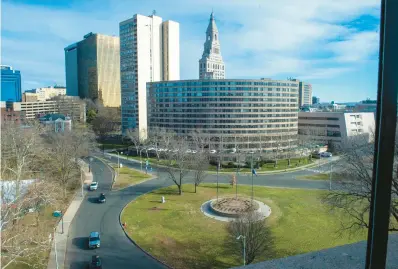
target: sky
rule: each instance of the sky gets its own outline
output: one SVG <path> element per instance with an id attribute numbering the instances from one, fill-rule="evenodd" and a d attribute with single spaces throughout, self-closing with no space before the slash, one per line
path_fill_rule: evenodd
<path id="1" fill-rule="evenodd" d="M 91 32 L 118 36 L 118 23 L 129 18 L 135 14 L 150 15 L 153 11 L 164 20 L 173 20 L 180 23 L 180 59 L 181 79 L 198 79 L 198 61 L 201 57 L 210 14 L 213 9 L 218 28 L 222 56 L 226 65 L 226 78 L 263 78 L 284 79 L 292 77 L 311 83 L 313 88 L 313 94 L 323 101 L 352 102 L 363 100 L 367 98 L 375 99 L 377 91 L 377 67 L 379 44 L 380 0 L 374 0 L 217 0 L 131 0 L 127 1 L 119 0 L 39 0 L 1 0 L 1 64 L 12 66 L 22 74 L 22 90 L 58 84 L 65 85 L 65 73 L 64 48 L 73 43 L 82 40 L 84 35 Z"/>

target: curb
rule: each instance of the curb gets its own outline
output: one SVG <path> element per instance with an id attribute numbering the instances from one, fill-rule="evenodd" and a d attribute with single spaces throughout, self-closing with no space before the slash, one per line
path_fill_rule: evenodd
<path id="1" fill-rule="evenodd" d="M 114 189 L 114 185 L 116 181 L 115 179 L 116 175 L 117 174 L 115 170 L 112 166 L 107 163 L 107 161 L 102 158 L 98 157 L 95 157 L 98 159 L 106 165 L 112 171 L 113 177 L 113 182 L 110 191 L 119 191 L 130 187 L 133 186 L 137 185 L 150 180 L 157 178 L 158 177 L 152 174 L 151 174 L 152 176 L 150 178 L 137 182 L 134 183 L 129 185 L 122 188 L 116 189 Z M 131 169 L 135 170 L 139 171 L 139 170 L 132 168 L 128 168 Z"/>
<path id="2" fill-rule="evenodd" d="M 285 173 L 289 173 L 304 170 L 308 168 L 316 167 L 319 164 L 316 162 L 313 163 L 305 165 L 295 168 L 290 168 L 282 170 L 262 172 L 261 171 L 257 171 L 258 176 L 259 175 L 269 175 Z M 140 161 L 132 158 L 128 159 L 123 156 L 118 158 L 133 162 L 140 163 Z M 227 174 L 227 175 L 231 174 L 235 174 L 237 172 L 227 172 L 219 171 L 219 174 Z M 156 164 L 152 164 L 152 166 L 159 167 L 167 167 L 167 166 Z M 116 158 L 118 156 L 112 153 L 104 153 Z M 217 174 L 217 171 L 207 171 L 209 175 L 210 174 Z M 241 174 L 252 174 L 249 172 L 238 172 Z M 325 163 L 324 163 L 320 165 L 322 165 L 327 164 Z"/>
<path id="3" fill-rule="evenodd" d="M 67 226 L 66 230 L 64 231 L 65 237 L 62 242 L 62 239 L 57 243 L 63 242 L 66 245 L 64 250 L 56 250 L 56 237 L 55 232 L 57 232 L 60 224 L 62 220 L 60 218 L 54 228 L 54 235 L 51 241 L 51 246 L 48 260 L 46 269 L 53 269 L 55 265 L 60 268 L 65 268 L 66 257 L 68 252 L 67 243 L 69 236 L 69 232 L 70 226 Z M 74 213 L 72 218 L 69 223 L 73 222 L 75 216 L 86 196 L 87 192 L 83 192 L 83 198 L 80 194 L 81 192 L 80 188 L 77 188 L 68 206 L 68 207 L 63 214 L 64 216 L 68 211 L 76 200 L 78 203 L 78 207 Z M 57 257 L 61 253 L 61 259 L 58 263 Z M 86 165 L 88 163 L 80 158 Z M 61 260 L 63 255 L 63 261 Z M 80 198 L 82 199 L 75 199 Z"/>
<path id="4" fill-rule="evenodd" d="M 115 183 L 116 172 L 115 171 L 103 158 L 95 156 L 92 156 L 102 162 L 106 166 L 111 170 L 112 176 L 112 184 L 110 190 L 111 192 L 113 189 L 113 187 Z"/>
<path id="5" fill-rule="evenodd" d="M 167 268 L 171 269 L 175 269 L 172 267 L 171 267 L 162 261 L 155 257 L 145 250 L 138 245 L 128 234 L 123 226 L 121 221 L 121 217 L 125 209 L 131 202 L 135 200 L 135 199 L 126 204 L 121 211 L 119 215 L 119 224 L 127 238 L 138 248 L 144 253 L 148 256 L 153 259 Z"/>

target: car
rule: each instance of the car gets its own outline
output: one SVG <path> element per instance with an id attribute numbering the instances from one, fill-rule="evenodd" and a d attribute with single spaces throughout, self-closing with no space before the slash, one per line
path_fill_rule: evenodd
<path id="1" fill-rule="evenodd" d="M 217 151 L 215 150 L 210 150 L 210 153 L 213 154 L 217 153 Z"/>
<path id="2" fill-rule="evenodd" d="M 91 232 L 89 236 L 89 249 L 99 248 L 100 246 L 100 237 L 99 232 Z"/>
<path id="3" fill-rule="evenodd" d="M 90 266 L 89 268 L 92 269 L 102 269 L 102 263 L 101 258 L 97 255 L 93 255 L 91 259 Z"/>
<path id="4" fill-rule="evenodd" d="M 101 203 L 105 203 L 106 202 L 106 198 L 104 193 L 101 193 L 99 197 L 98 198 L 98 202 Z"/>
<path id="5" fill-rule="evenodd" d="M 92 190 L 97 190 L 98 188 L 98 182 L 92 182 L 89 187 L 89 190 L 94 191 Z"/>
<path id="6" fill-rule="evenodd" d="M 322 157 L 332 157 L 332 153 L 328 152 L 321 152 L 320 155 Z"/>

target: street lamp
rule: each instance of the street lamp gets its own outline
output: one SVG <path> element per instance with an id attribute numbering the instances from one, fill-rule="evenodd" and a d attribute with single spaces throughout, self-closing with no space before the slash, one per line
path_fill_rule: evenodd
<path id="1" fill-rule="evenodd" d="M 82 166 L 80 170 L 81 172 L 81 192 L 82 198 L 84 196 L 83 187 L 84 183 L 83 182 L 83 168 Z"/>
<path id="2" fill-rule="evenodd" d="M 219 173 L 220 161 L 220 157 L 218 157 L 217 168 L 217 201 L 218 203 L 219 189 L 218 191 L 219 187 Z"/>
<path id="3" fill-rule="evenodd" d="M 253 151 L 249 153 L 251 153 L 251 166 L 252 182 L 252 200 L 251 198 L 252 205 L 253 207 L 253 201 L 254 191 L 253 187 L 254 183 L 254 173 L 253 168 L 254 170 L 253 165 L 253 156 L 254 152 Z"/>
<path id="4" fill-rule="evenodd" d="M 235 239 L 240 240 L 242 237 L 243 241 L 243 264 L 245 267 L 246 263 L 246 236 L 240 235 Z"/>
<path id="5" fill-rule="evenodd" d="M 332 186 L 332 162 L 330 162 L 330 166 L 329 181 L 329 189 L 331 192 Z"/>
<path id="6" fill-rule="evenodd" d="M 91 163 L 93 160 L 93 159 L 91 156 L 89 159 L 89 172 L 91 172 Z"/>

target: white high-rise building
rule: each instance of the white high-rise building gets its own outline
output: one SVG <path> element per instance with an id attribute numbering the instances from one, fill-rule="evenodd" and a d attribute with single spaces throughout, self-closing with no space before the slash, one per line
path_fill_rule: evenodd
<path id="1" fill-rule="evenodd" d="M 172 21 L 162 22 L 162 18 L 154 15 L 146 16 L 136 14 L 130 19 L 121 22 L 119 26 L 120 38 L 120 59 L 121 81 L 121 99 L 122 131 L 124 134 L 126 130 L 139 128 L 142 138 L 146 138 L 147 134 L 147 98 L 146 94 L 147 90 L 146 83 L 150 82 L 168 80 L 179 80 L 180 76 L 179 57 L 179 23 Z"/>
<path id="2" fill-rule="evenodd" d="M 202 57 L 199 61 L 199 79 L 225 79 L 225 65 L 222 58 L 221 53 L 218 30 L 216 24 L 213 13 L 212 11 L 210 18 L 210 21 L 206 33 L 206 40 L 204 44 L 204 49 Z"/>

